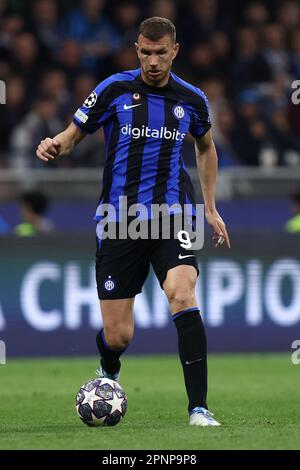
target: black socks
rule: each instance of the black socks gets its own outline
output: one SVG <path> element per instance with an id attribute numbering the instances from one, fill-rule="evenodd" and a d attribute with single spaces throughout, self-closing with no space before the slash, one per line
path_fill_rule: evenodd
<path id="1" fill-rule="evenodd" d="M 207 396 L 207 346 L 205 330 L 198 308 L 195 307 L 184 310 L 173 315 L 173 319 L 177 329 L 178 339 L 179 354 L 184 374 L 185 385 L 189 400 L 189 413 L 194 408 L 198 406 L 208 408 L 206 400 Z"/>
<path id="2" fill-rule="evenodd" d="M 97 345 L 101 358 L 101 364 L 104 370 L 109 374 L 113 375 L 119 372 L 121 365 L 119 358 L 127 348 L 119 350 L 114 350 L 110 348 L 105 339 L 104 333 L 104 329 L 101 329 L 97 335 L 96 340 Z"/>
<path id="3" fill-rule="evenodd" d="M 173 320 L 177 329 L 178 337 L 178 341 L 179 355 L 183 370 L 186 389 L 189 401 L 188 409 L 190 413 L 197 406 L 207 408 L 207 346 L 205 330 L 198 308 L 195 307 L 184 310 L 173 315 Z M 120 357 L 126 349 L 116 350 L 111 349 L 105 339 L 103 328 L 98 334 L 96 340 L 98 349 L 101 356 L 101 365 L 106 372 L 113 375 L 119 372 L 121 364 Z"/>

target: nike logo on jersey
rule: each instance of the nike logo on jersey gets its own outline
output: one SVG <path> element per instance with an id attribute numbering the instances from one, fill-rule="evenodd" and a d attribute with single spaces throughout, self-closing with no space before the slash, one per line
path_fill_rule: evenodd
<path id="1" fill-rule="evenodd" d="M 195 255 L 183 255 L 179 254 L 178 258 L 181 259 L 183 259 L 188 257 L 192 257 Z"/>
<path id="2" fill-rule="evenodd" d="M 141 105 L 143 103 L 138 103 L 140 104 L 130 105 L 124 104 L 124 110 L 127 110 Z"/>

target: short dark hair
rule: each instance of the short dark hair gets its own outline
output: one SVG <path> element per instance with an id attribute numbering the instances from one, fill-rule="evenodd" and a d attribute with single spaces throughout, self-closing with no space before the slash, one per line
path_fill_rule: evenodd
<path id="1" fill-rule="evenodd" d="M 37 215 L 41 215 L 47 210 L 48 206 L 48 199 L 46 195 L 42 192 L 38 190 L 30 190 L 32 191 L 27 191 L 21 195 L 20 199 L 22 203 L 27 205 L 28 206 L 29 206 L 33 213 Z"/>
<path id="2" fill-rule="evenodd" d="M 156 41 L 160 39 L 167 34 L 170 35 L 174 43 L 176 42 L 176 30 L 175 26 L 169 19 L 158 17 L 152 17 L 145 20 L 141 23 L 139 27 L 138 34 L 141 34 L 148 39 L 153 40 L 151 41 Z"/>

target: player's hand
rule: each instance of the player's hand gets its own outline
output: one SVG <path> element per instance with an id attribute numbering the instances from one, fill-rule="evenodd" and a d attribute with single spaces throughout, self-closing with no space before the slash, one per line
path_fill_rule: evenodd
<path id="1" fill-rule="evenodd" d="M 223 220 L 216 210 L 212 212 L 206 212 L 206 219 L 209 225 L 211 225 L 214 231 L 213 239 L 215 243 L 216 248 L 222 245 L 224 241 L 225 241 L 228 248 L 230 248 L 230 242 L 229 238 L 224 221 Z"/>
<path id="2" fill-rule="evenodd" d="M 38 147 L 36 152 L 36 156 L 40 159 L 46 162 L 50 161 L 48 160 L 53 160 L 59 155 L 61 147 L 61 145 L 56 139 L 48 138 L 44 139 L 46 140 L 42 140 Z"/>

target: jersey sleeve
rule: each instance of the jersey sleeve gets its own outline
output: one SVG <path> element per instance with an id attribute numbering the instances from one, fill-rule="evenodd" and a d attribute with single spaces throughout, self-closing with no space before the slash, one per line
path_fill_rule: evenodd
<path id="1" fill-rule="evenodd" d="M 110 104 L 106 97 L 105 91 L 107 88 L 106 80 L 97 86 L 87 98 L 84 102 L 82 106 L 78 109 L 74 115 L 73 120 L 76 126 L 86 132 L 91 134 L 98 130 L 111 115 L 111 109 L 109 105 Z"/>
<path id="2" fill-rule="evenodd" d="M 208 101 L 205 95 L 201 90 L 197 89 L 198 93 L 193 102 L 193 113 L 192 111 L 190 126 L 189 131 L 193 137 L 200 137 L 204 136 L 211 127 L 211 118 L 210 120 Z"/>

